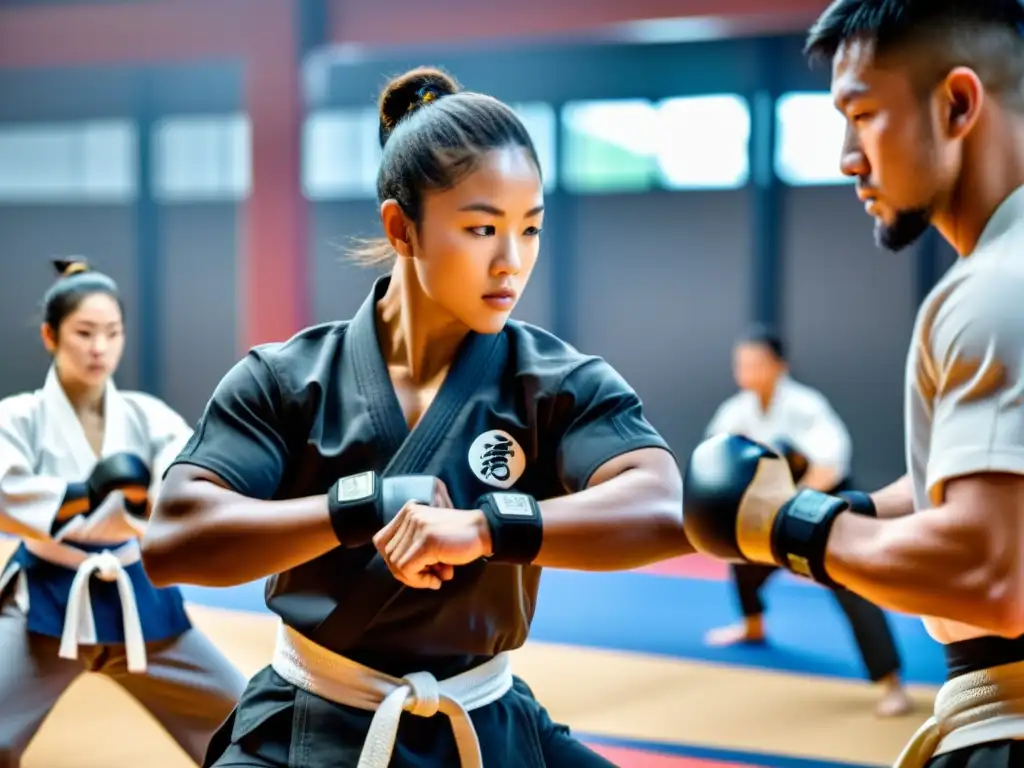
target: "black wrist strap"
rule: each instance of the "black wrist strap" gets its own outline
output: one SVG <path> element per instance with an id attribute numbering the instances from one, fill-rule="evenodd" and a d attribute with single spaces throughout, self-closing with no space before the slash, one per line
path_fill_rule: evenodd
<path id="1" fill-rule="evenodd" d="M 328 505 L 332 527 L 341 545 L 348 548 L 363 546 L 372 542 L 373 536 L 383 527 L 382 479 L 376 472 L 370 471 L 342 478 L 335 482 L 328 492 Z"/>
<path id="2" fill-rule="evenodd" d="M 839 497 L 810 490 L 803 490 L 795 496 L 781 508 L 775 519 L 772 532 L 772 549 L 776 562 L 794 572 L 831 588 L 840 587 L 828 574 L 824 565 L 826 549 L 832 526 L 838 514 L 849 508 L 848 502 Z"/>
<path id="3" fill-rule="evenodd" d="M 878 517 L 876 507 L 870 495 L 861 491 L 844 491 L 835 495 L 847 502 L 851 511 L 861 515 L 874 518 Z"/>
<path id="4" fill-rule="evenodd" d="M 526 565 L 532 563 L 539 553 L 543 538 L 543 526 L 539 504 L 531 495 L 512 492 L 495 492 L 481 496 L 476 505 L 485 515 L 489 526 L 492 544 L 492 553 L 487 559 L 492 562 Z"/>

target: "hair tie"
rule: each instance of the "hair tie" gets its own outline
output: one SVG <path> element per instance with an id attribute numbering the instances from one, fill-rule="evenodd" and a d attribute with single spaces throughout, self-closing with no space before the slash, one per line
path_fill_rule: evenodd
<path id="1" fill-rule="evenodd" d="M 66 267 L 62 274 L 65 277 L 69 277 L 76 274 L 86 272 L 88 271 L 88 265 L 82 262 L 75 262 Z"/>
<path id="2" fill-rule="evenodd" d="M 416 91 L 417 100 L 409 105 L 409 110 L 431 103 L 439 98 L 439 94 L 435 86 L 431 85 L 425 85 Z"/>

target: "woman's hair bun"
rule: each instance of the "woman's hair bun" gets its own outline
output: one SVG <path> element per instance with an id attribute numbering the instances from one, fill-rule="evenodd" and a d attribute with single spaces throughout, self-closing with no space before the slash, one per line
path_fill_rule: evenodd
<path id="1" fill-rule="evenodd" d="M 60 278 L 65 278 L 76 274 L 90 271 L 90 267 L 87 261 L 83 258 L 72 258 L 68 259 L 54 259 L 52 263 Z"/>
<path id="2" fill-rule="evenodd" d="M 430 67 L 421 67 L 409 71 L 392 79 L 384 88 L 379 99 L 380 138 L 382 147 L 399 121 L 419 108 L 445 96 L 457 93 L 461 90 L 459 83 L 452 77 L 439 69 Z"/>

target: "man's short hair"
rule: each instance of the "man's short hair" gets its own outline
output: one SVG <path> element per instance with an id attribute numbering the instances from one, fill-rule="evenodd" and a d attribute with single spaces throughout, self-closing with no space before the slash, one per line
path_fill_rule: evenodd
<path id="1" fill-rule="evenodd" d="M 737 341 L 737 344 L 753 344 L 765 347 L 775 357 L 782 362 L 786 362 L 786 350 L 781 336 L 776 329 L 769 325 L 757 323 L 747 328 Z"/>
<path id="2" fill-rule="evenodd" d="M 967 66 L 975 70 L 989 90 L 1004 97 L 1011 106 L 1024 107 L 1024 0 L 833 0 L 810 29 L 805 42 L 805 55 L 814 62 L 830 61 L 845 42 L 853 38 L 864 36 L 874 41 L 877 54 L 883 55 L 895 48 L 912 43 L 932 43 L 931 57 L 917 57 L 929 72 L 940 79 L 954 66 Z M 935 60 L 924 63 L 923 58 Z M 936 83 L 928 82 L 929 89 Z"/>

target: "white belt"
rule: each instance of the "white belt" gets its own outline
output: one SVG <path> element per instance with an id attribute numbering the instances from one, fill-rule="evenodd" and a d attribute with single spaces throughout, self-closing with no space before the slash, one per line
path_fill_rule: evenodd
<path id="1" fill-rule="evenodd" d="M 440 681 L 427 672 L 414 672 L 402 678 L 392 677 L 356 663 L 314 643 L 281 623 L 271 666 L 282 678 L 300 689 L 342 705 L 374 712 L 357 768 L 388 768 L 394 747 L 400 718 L 403 710 L 422 717 L 430 717 L 440 711 L 449 717 L 463 768 L 483 768 L 478 739 L 468 712 L 499 700 L 513 686 L 509 654 L 500 654 L 484 664 L 459 675 Z"/>
<path id="2" fill-rule="evenodd" d="M 59 653 L 60 658 L 77 659 L 79 644 L 95 643 L 95 626 L 88 583 L 94 575 L 103 580 L 116 582 L 121 603 L 128 672 L 144 673 L 147 666 L 145 643 L 133 586 L 125 568 L 141 560 L 141 550 L 137 540 L 130 540 L 112 550 L 90 553 L 64 543 L 50 541 L 28 540 L 23 543 L 32 554 L 55 565 L 76 571 L 69 593 Z"/>
<path id="3" fill-rule="evenodd" d="M 936 696 L 933 715 L 919 728 L 894 764 L 894 768 L 922 768 L 933 756 L 995 741 L 1024 739 L 1024 662 L 1017 662 L 959 676 L 945 683 Z"/>

